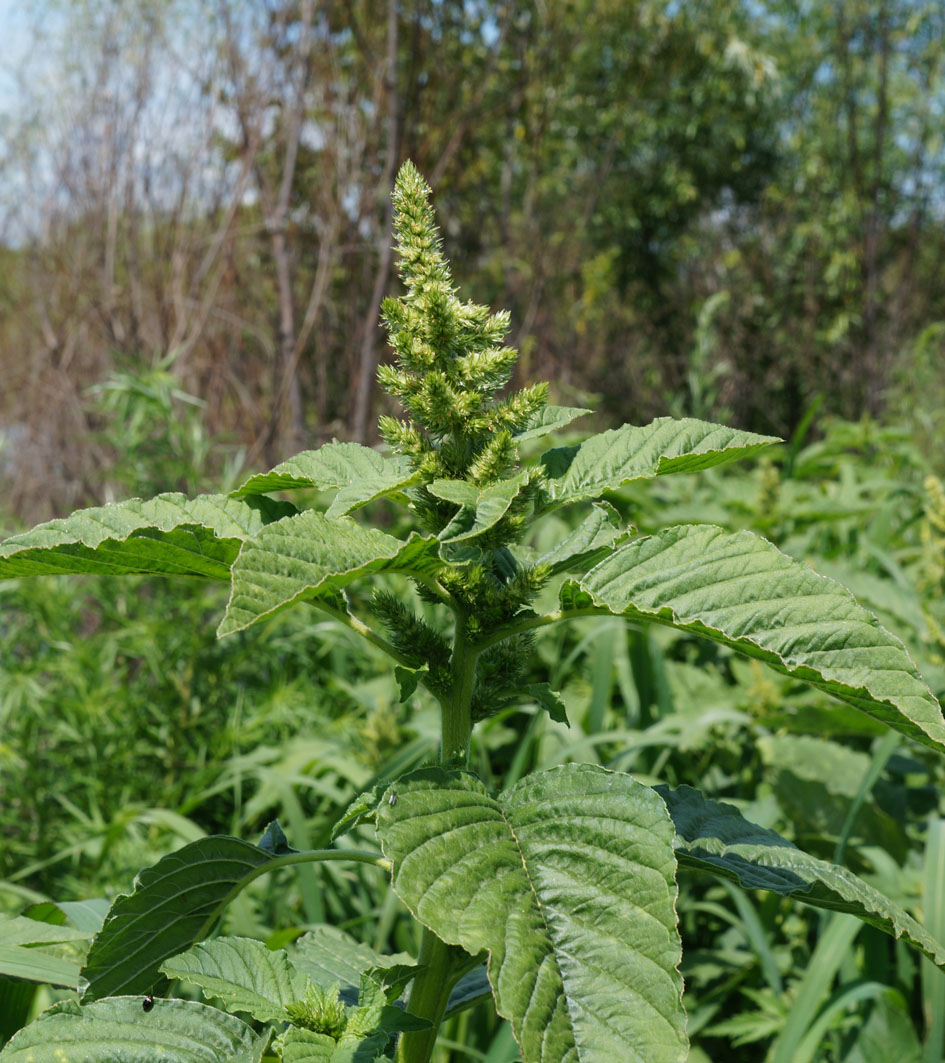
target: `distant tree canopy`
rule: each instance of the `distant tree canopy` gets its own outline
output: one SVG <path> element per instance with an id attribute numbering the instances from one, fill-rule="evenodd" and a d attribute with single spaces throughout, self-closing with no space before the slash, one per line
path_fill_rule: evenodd
<path id="1" fill-rule="evenodd" d="M 392 288 L 389 192 L 398 164 L 410 157 L 433 184 L 455 273 L 474 299 L 511 307 L 521 374 L 551 377 L 565 402 L 592 391 L 612 418 L 636 422 L 664 412 L 726 418 L 739 427 L 787 435 L 820 394 L 827 409 L 846 416 L 881 412 L 905 359 L 922 357 L 933 379 L 943 354 L 943 142 L 945 10 L 937 0 L 840 0 L 830 5 L 722 0 L 684 5 L 657 0 L 294 0 L 246 4 L 228 0 L 45 0 L 31 6 L 33 40 L 0 131 L 0 373 L 0 426 L 9 442 L 0 459 L 6 508 L 34 520 L 101 496 L 101 472 L 116 456 L 116 437 L 91 386 L 164 358 L 180 389 L 201 399 L 207 431 L 240 442 L 258 465 L 333 437 L 373 440 L 376 366 L 386 355 L 377 320 L 379 299 Z"/>

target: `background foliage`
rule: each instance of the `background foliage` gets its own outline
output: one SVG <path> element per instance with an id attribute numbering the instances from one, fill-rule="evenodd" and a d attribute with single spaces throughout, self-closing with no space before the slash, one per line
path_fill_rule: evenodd
<path id="1" fill-rule="evenodd" d="M 25 58 L 0 99 L 0 256 L 0 413 L 5 507 L 30 521 L 104 498 L 102 476 L 116 454 L 89 389 L 114 373 L 172 356 L 168 370 L 187 393 L 199 396 L 210 435 L 246 449 L 254 469 L 336 436 L 370 442 L 375 421 L 374 367 L 383 354 L 375 307 L 391 285 L 389 193 L 397 166 L 409 156 L 432 181 L 444 224 L 447 253 L 474 299 L 512 308 L 512 344 L 523 350 L 520 379 L 553 378 L 563 401 L 599 392 L 607 418 L 638 423 L 665 412 L 726 419 L 740 427 L 789 436 L 818 395 L 827 411 L 853 418 L 894 405 L 927 422 L 941 406 L 942 115 L 945 20 L 940 4 L 917 0 L 842 0 L 835 4 L 574 0 L 558 3 L 453 0 L 193 2 L 43 1 L 18 14 Z"/>

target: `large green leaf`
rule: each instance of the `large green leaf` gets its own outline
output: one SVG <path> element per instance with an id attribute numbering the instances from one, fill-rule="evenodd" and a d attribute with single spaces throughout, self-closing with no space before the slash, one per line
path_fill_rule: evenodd
<path id="1" fill-rule="evenodd" d="M 66 518 L 51 521 L 0 542 L 0 578 L 69 573 L 100 574 L 142 573 L 195 576 L 226 581 L 242 541 L 258 533 L 268 523 L 295 511 L 289 504 L 260 497 L 238 500 L 220 495 L 205 495 L 190 499 L 179 493 L 169 493 L 147 500 L 134 499 L 101 507 L 77 511 Z"/>
<path id="2" fill-rule="evenodd" d="M 780 440 L 690 418 L 678 419 L 663 417 L 643 427 L 628 425 L 595 435 L 578 445 L 552 449 L 542 456 L 541 461 L 549 478 L 547 488 L 552 505 L 596 498 L 627 483 L 668 473 L 697 471 L 755 454 Z"/>
<path id="3" fill-rule="evenodd" d="M 152 1010 L 144 1011 L 141 996 L 112 998 L 81 1007 L 73 1002 L 63 1002 L 54 1006 L 14 1036 L 0 1054 L 1 1063 L 66 1063 L 71 1060 L 87 1063 L 187 1063 L 256 1063 L 261 1057 L 268 1035 L 258 1035 L 238 1018 L 196 1002 L 180 1000 L 155 1000 Z"/>
<path id="4" fill-rule="evenodd" d="M 248 1013 L 260 1021 L 286 1021 L 286 1004 L 299 1000 L 304 996 L 309 979 L 292 966 L 284 950 L 270 950 L 261 941 L 240 937 L 224 937 L 198 944 L 167 961 L 161 967 L 162 973 L 171 978 L 177 978 L 198 986 L 209 996 L 220 999 L 227 1011 Z"/>
<path id="5" fill-rule="evenodd" d="M 137 876 L 133 893 L 116 898 L 102 928 L 92 943 L 83 971 L 83 1000 L 90 1001 L 123 992 L 147 993 L 159 978 L 160 963 L 190 947 L 196 941 L 207 936 L 228 901 L 268 863 L 276 859 L 273 853 L 239 839 L 225 836 L 207 836 L 167 856 Z"/>
<path id="6" fill-rule="evenodd" d="M 563 585 L 561 595 L 564 608 L 592 603 L 633 619 L 653 620 L 710 638 L 765 662 L 783 674 L 803 680 L 850 704 L 904 734 L 940 751 L 945 750 L 945 727 L 940 706 L 919 675 L 901 642 L 886 630 L 845 588 L 782 553 L 774 545 L 749 532 L 731 533 L 712 525 L 676 526 L 626 544 L 576 582 Z"/>
<path id="7" fill-rule="evenodd" d="M 820 908 L 847 912 L 897 938 L 904 937 L 940 966 L 945 966 L 945 948 L 898 905 L 847 869 L 809 855 L 775 832 L 748 822 L 734 806 L 706 799 L 699 791 L 686 785 L 674 790 L 659 785 L 656 790 L 665 801 L 677 833 L 676 852 L 679 865 L 709 872 L 736 882 L 746 889 L 767 889 Z"/>
<path id="8" fill-rule="evenodd" d="M 340 516 L 381 496 L 393 494 L 417 482 L 420 478 L 411 468 L 405 457 L 384 458 L 379 452 L 356 443 L 330 443 L 317 450 L 305 451 L 282 463 L 269 472 L 253 476 L 232 494 L 236 497 L 288 489 L 311 488 L 319 490 L 340 489 L 328 511 L 328 517 Z"/>
<path id="9" fill-rule="evenodd" d="M 305 1029 L 291 1028 L 286 1033 L 282 1041 L 283 1063 L 331 1063 L 338 1044 L 333 1037 Z"/>
<path id="10" fill-rule="evenodd" d="M 567 765 L 529 776 L 495 799 L 474 775 L 437 768 L 422 769 L 397 781 L 397 802 L 382 801 L 377 814 L 379 836 L 386 855 L 393 861 L 393 887 L 418 918 L 446 942 L 460 945 L 472 954 L 489 950 L 489 975 L 499 1012 L 510 1019 L 526 1063 L 612 1063 L 616 1060 L 661 1063 L 685 1060 L 687 1052 L 679 973 L 680 945 L 676 928 L 673 831 L 661 799 L 628 776 L 589 765 Z"/>
<path id="11" fill-rule="evenodd" d="M 330 520 L 313 509 L 270 525 L 245 544 L 232 568 L 232 591 L 225 616 L 219 628 L 220 636 L 241 630 L 297 601 L 333 593 L 355 579 L 373 572 L 401 571 L 411 574 L 434 569 L 440 566 L 437 540 L 420 538 L 414 532 L 406 542 L 375 529 L 362 526 L 347 518 Z"/>

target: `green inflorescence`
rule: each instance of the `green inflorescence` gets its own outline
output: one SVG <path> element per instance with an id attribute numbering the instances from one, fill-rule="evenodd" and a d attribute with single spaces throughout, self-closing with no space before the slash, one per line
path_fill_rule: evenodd
<path id="1" fill-rule="evenodd" d="M 381 435 L 396 452 L 406 455 L 428 483 L 435 479 L 465 479 L 484 487 L 508 475 L 518 458 L 512 434 L 521 430 L 547 403 L 547 384 L 541 383 L 496 400 L 495 394 L 509 382 L 518 353 L 503 343 L 509 327 L 509 313 L 458 300 L 429 199 L 430 189 L 411 162 L 400 169 L 394 192 L 396 240 L 405 297 L 384 299 L 382 313 L 396 357 L 396 364 L 381 366 L 378 375 L 381 386 L 401 402 L 410 420 L 381 417 L 379 424 Z M 431 517 L 443 518 L 449 511 L 449 504 L 426 495 Z"/>
<path id="2" fill-rule="evenodd" d="M 407 491 L 421 526 L 442 538 L 453 567 L 439 575 L 440 585 L 463 621 L 466 636 L 475 641 L 526 608 L 548 577 L 544 569 L 520 563 L 507 548 L 522 535 L 544 486 L 544 473 L 539 467 L 520 472 L 515 434 L 524 430 L 548 403 L 546 383 L 498 396 L 510 381 L 518 353 L 503 343 L 509 328 L 509 313 L 458 299 L 430 203 L 430 189 L 413 164 L 407 161 L 398 174 L 394 194 L 396 243 L 405 295 L 384 300 L 382 314 L 396 358 L 377 372 L 381 386 L 401 402 L 408 419 L 380 418 L 380 433 L 393 450 L 406 456 L 421 475 L 422 484 Z M 427 487 L 437 480 L 464 481 L 481 492 L 516 475 L 521 480 L 501 518 L 465 543 L 449 542 L 475 514 Z M 446 644 L 420 620 L 383 596 L 374 603 L 389 632 L 410 632 L 397 644 L 407 658 L 429 667 L 432 683 L 449 674 Z M 506 686 L 514 669 L 509 661 L 494 661 L 494 672 Z M 493 692 L 486 683 L 478 692 L 479 712 Z M 435 600 L 422 585 L 417 588 L 424 600 Z"/>
<path id="3" fill-rule="evenodd" d="M 347 1023 L 347 1016 L 345 1007 L 338 998 L 339 985 L 323 988 L 314 983 L 310 982 L 303 997 L 299 1000 L 286 1005 L 286 1015 L 294 1025 L 338 1039 L 344 1033 Z"/>

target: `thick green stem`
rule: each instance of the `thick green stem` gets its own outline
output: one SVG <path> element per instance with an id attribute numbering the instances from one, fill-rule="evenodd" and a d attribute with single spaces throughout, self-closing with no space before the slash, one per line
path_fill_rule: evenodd
<path id="1" fill-rule="evenodd" d="M 461 616 L 457 618 L 452 661 L 452 682 L 450 696 L 441 702 L 441 724 L 442 736 L 441 761 L 457 760 L 468 761 L 471 729 L 471 705 L 475 679 L 476 664 L 480 650 L 479 646 L 471 643 L 465 635 Z"/>
<path id="2" fill-rule="evenodd" d="M 403 1034 L 398 1044 L 396 1063 L 427 1063 L 431 1059 L 437 1036 L 451 991 L 456 979 L 451 962 L 451 948 L 425 927 L 422 934 L 418 963 L 424 969 L 415 978 L 411 990 L 408 1010 L 413 1014 L 429 1020 L 433 1025 L 427 1030 Z"/>
<path id="3" fill-rule="evenodd" d="M 429 1063 L 451 990 L 462 967 L 455 964 L 456 950 L 447 945 L 431 931 L 423 928 L 418 963 L 421 968 L 411 987 L 408 1009 L 410 1013 L 429 1020 L 433 1024 L 429 1030 L 415 1033 L 404 1033 L 398 1045 L 396 1063 Z M 481 649 L 467 638 L 462 615 L 457 612 L 452 661 L 452 682 L 449 696 L 441 701 L 442 740 L 441 761 L 457 760 L 468 761 L 471 730 L 471 705 L 475 679 L 476 663 Z"/>

